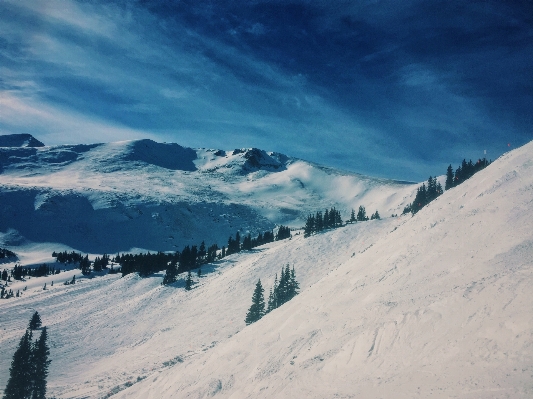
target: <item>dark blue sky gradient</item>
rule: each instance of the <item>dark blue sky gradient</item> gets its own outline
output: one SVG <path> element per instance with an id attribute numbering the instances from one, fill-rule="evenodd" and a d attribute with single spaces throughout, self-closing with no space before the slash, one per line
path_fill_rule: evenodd
<path id="1" fill-rule="evenodd" d="M 324 1 L 129 1 L 37 2 L 16 0 L 0 2 L 0 89 L 3 93 L 0 134 L 28 132 L 47 144 L 108 141 L 146 137 L 195 147 L 230 148 L 254 146 L 361 173 L 405 180 L 426 180 L 429 174 L 442 174 L 449 163 L 457 164 L 464 158 L 482 157 L 485 149 L 491 159 L 533 139 L 533 3 L 529 1 L 396 0 Z"/>

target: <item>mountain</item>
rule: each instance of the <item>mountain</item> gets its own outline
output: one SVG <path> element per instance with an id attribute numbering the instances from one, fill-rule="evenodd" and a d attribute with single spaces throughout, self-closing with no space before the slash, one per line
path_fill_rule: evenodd
<path id="1" fill-rule="evenodd" d="M 3 206 L 0 210 L 0 232 L 9 233 L 0 237 L 0 244 L 13 245 L 13 236 L 17 242 L 56 242 L 86 253 L 113 253 L 138 248 L 155 251 L 180 250 L 186 245 L 202 242 L 225 245 L 229 236 L 236 232 L 258 234 L 281 224 L 297 227 L 303 226 L 307 214 L 335 206 L 347 220 L 352 209 L 364 204 L 370 213 L 378 209 L 381 215 L 400 213 L 406 203 L 410 202 L 416 186 L 412 183 L 373 178 L 327 168 L 280 154 L 253 148 L 228 150 L 186 148 L 174 143 L 157 143 L 149 139 L 104 144 L 68 145 L 34 148 L 0 148 L 0 200 Z"/>
<path id="2" fill-rule="evenodd" d="M 416 214 L 353 224 L 306 238 L 294 231 L 293 239 L 280 241 L 227 257 L 201 269 L 205 277 L 195 279 L 192 291 L 185 291 L 183 277 L 173 286 L 161 286 L 162 273 L 150 277 L 107 275 L 94 278 L 80 278 L 75 285 L 63 285 L 77 270 L 11 284 L 14 290 L 28 287 L 21 297 L 1 302 L 0 310 L 3 332 L 0 336 L 0 364 L 7 364 L 34 310 L 38 310 L 49 333 L 51 360 L 48 396 L 59 398 L 256 398 L 323 398 L 327 397 L 402 398 L 530 398 L 533 393 L 532 379 L 533 273 L 533 213 L 533 142 L 503 156 L 459 186 L 447 191 Z M 295 268 L 302 293 L 249 327 L 243 322 L 258 278 L 268 292 L 281 268 L 288 263 Z M 242 160 L 226 152 L 216 158 L 207 155 L 197 169 L 208 163 L 229 180 L 228 168 L 243 177 Z M 5 386 L 8 370 L 0 367 L 0 387 Z M 36 254 L 52 248 L 48 243 L 32 249 Z M 277 172 L 258 171 L 271 178 Z"/>
<path id="3" fill-rule="evenodd" d="M 13 134 L 9 135 L 0 135 L 0 147 L 44 147 L 44 144 L 29 134 Z"/>

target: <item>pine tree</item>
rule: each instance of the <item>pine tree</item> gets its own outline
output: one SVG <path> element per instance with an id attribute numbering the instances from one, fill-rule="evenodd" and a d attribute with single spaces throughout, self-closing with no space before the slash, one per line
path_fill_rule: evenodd
<path id="1" fill-rule="evenodd" d="M 48 374 L 48 368 L 51 361 L 48 360 L 49 350 L 46 340 L 47 340 L 47 330 L 45 326 L 42 331 L 39 339 L 33 346 L 32 356 L 33 370 L 33 390 L 31 399 L 46 399 L 46 381 Z"/>
<path id="2" fill-rule="evenodd" d="M 357 216 L 357 221 L 367 221 L 368 219 L 368 217 L 366 215 L 366 211 L 364 206 L 359 206 L 359 208 Z"/>
<path id="3" fill-rule="evenodd" d="M 169 262 L 169 263 L 166 270 L 165 275 L 163 279 L 163 285 L 168 285 L 174 283 L 177 279 L 178 274 L 177 261 L 178 260 L 174 259 Z"/>
<path id="4" fill-rule="evenodd" d="M 265 305 L 263 293 L 264 291 L 260 280 L 258 280 L 252 298 L 252 304 L 246 316 L 245 322 L 248 325 L 257 321 L 263 317 L 265 313 Z"/>
<path id="5" fill-rule="evenodd" d="M 85 257 L 80 260 L 79 266 L 83 275 L 89 275 L 90 273 L 90 262 L 88 258 L 88 255 L 85 256 Z"/>
<path id="6" fill-rule="evenodd" d="M 189 270 L 188 273 L 186 281 L 185 289 L 187 290 L 191 290 L 192 288 L 192 278 L 191 273 Z"/>
<path id="7" fill-rule="evenodd" d="M 315 230 L 315 219 L 313 215 L 309 215 L 306 221 L 306 223 L 304 229 L 304 237 L 309 237 Z"/>
<path id="8" fill-rule="evenodd" d="M 36 310 L 35 312 L 30 320 L 28 327 L 31 330 L 35 330 L 41 327 L 42 323 L 40 316 Z"/>
<path id="9" fill-rule="evenodd" d="M 14 354 L 10 369 L 10 376 L 5 389 L 3 399 L 31 399 L 32 391 L 32 383 L 34 374 L 32 360 L 32 332 L 29 328 L 19 342 L 19 346 Z"/>
<path id="10" fill-rule="evenodd" d="M 323 230 L 324 226 L 322 214 L 323 213 L 319 211 L 316 213 L 315 220 L 315 232 L 317 233 Z"/>
<path id="11" fill-rule="evenodd" d="M 355 214 L 354 208 L 353 210 L 352 208 L 351 215 L 349 221 L 351 223 L 353 223 L 357 221 Z"/>
<path id="12" fill-rule="evenodd" d="M 290 273 L 289 288 L 289 300 L 291 299 L 298 294 L 299 294 L 299 284 L 296 280 L 295 276 L 295 272 L 294 265 Z"/>
<path id="13" fill-rule="evenodd" d="M 454 186 L 454 177 L 452 165 L 450 164 L 447 169 L 446 175 L 445 190 L 448 190 Z"/>

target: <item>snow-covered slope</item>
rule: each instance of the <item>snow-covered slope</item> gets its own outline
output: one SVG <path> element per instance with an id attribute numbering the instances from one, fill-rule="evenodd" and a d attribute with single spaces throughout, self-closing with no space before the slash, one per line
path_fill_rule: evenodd
<path id="1" fill-rule="evenodd" d="M 100 398 L 117 393 L 116 398 L 323 398 L 327 397 L 402 398 L 530 398 L 533 394 L 533 232 L 533 142 L 504 156 L 460 186 L 448 191 L 416 215 L 359 223 L 305 239 L 301 236 L 228 257 L 207 269 L 192 291 L 185 292 L 182 280 L 173 287 L 161 287 L 161 274 L 148 278 L 108 276 L 82 280 L 73 287 L 57 284 L 71 277 L 70 272 L 13 284 L 13 290 L 29 284 L 22 297 L 1 302 L 0 364 L 7 365 L 33 311 L 38 310 L 49 329 L 52 362 L 49 379 L 50 398 Z M 258 277 L 268 291 L 282 265 L 294 265 L 302 294 L 249 327 L 243 321 Z M 0 368 L 0 387 L 6 386 L 7 366 Z M 40 288 L 47 281 L 49 290 Z"/>
<path id="2" fill-rule="evenodd" d="M 462 185 L 449 191 L 402 225 L 377 239 L 370 248 L 347 260 L 332 255 L 337 266 L 320 281 L 304 290 L 298 297 L 204 354 L 155 375 L 119 394 L 117 398 L 201 398 L 214 396 L 237 398 L 323 398 L 327 397 L 402 398 L 422 397 L 499 398 L 528 398 L 533 396 L 533 229 L 533 142 L 506 155 Z M 311 238 L 305 242 L 307 253 L 325 249 L 325 236 Z"/>
<path id="3" fill-rule="evenodd" d="M 113 253 L 138 248 L 153 250 L 179 250 L 188 244 L 197 244 L 202 240 L 222 246 L 238 230 L 256 235 L 279 224 L 302 226 L 308 213 L 335 206 L 347 219 L 352 208 L 364 205 L 372 214 L 376 209 L 384 216 L 400 212 L 411 199 L 416 185 L 382 179 L 376 179 L 326 168 L 279 154 L 256 149 L 238 149 L 230 151 L 184 148 L 177 144 L 157 143 L 149 139 L 105 144 L 71 145 L 37 148 L 0 148 L 0 233 L 18 231 L 18 241 L 61 243 L 77 250 L 90 253 Z M 0 245 L 12 244 L 0 235 Z"/>

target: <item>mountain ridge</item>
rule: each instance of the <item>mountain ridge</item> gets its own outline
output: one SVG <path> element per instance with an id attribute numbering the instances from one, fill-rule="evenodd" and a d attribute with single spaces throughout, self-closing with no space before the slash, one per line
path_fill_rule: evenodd
<path id="1" fill-rule="evenodd" d="M 92 253 L 114 253 L 135 247 L 150 250 L 176 250 L 203 240 L 224 245 L 228 236 L 236 232 L 256 234 L 281 224 L 296 227 L 303 226 L 307 214 L 335 206 L 347 219 L 351 210 L 361 205 L 378 209 L 382 215 L 401 212 L 415 190 L 414 185 L 334 170 L 281 154 L 253 148 L 227 150 L 186 148 L 174 143 L 159 143 L 146 139 L 109 143 L 52 146 L 37 148 L 0 148 L 0 198 L 6 205 L 0 221 L 0 232 L 12 228 L 31 241 L 38 242 L 57 240 L 77 250 Z M 39 220 L 38 226 L 53 226 L 52 233 L 33 227 L 32 220 Z"/>

